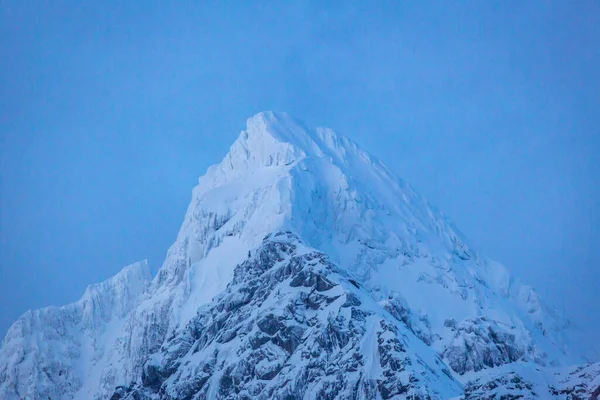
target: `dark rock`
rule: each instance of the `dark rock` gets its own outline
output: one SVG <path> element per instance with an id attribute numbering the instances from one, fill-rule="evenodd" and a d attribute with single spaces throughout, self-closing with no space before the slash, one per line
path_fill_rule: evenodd
<path id="1" fill-rule="evenodd" d="M 355 294 L 339 286 L 344 276 L 322 253 L 314 252 L 296 254 L 298 244 L 288 232 L 267 237 L 261 247 L 234 269 L 234 277 L 227 289 L 202 308 L 185 329 L 170 337 L 160 351 L 161 365 L 148 361 L 143 371 L 140 388 L 132 392 L 157 400 L 210 399 L 210 393 L 218 392 L 219 399 L 303 399 L 309 390 L 321 399 L 367 399 L 407 396 L 418 398 L 425 392 L 427 383 L 415 378 L 405 382 L 399 380 L 398 373 L 413 370 L 411 357 L 406 353 L 402 329 L 409 333 L 403 324 L 386 320 L 387 314 L 382 308 L 380 316 L 370 305 L 367 309 Z M 377 352 L 381 364 L 377 379 L 371 377 L 362 355 L 365 351 Z M 373 338 L 366 338 L 368 318 L 371 326 Z M 440 374 L 444 379 L 453 384 L 452 376 Z M 335 296 L 327 293 L 336 286 Z M 343 303 L 335 301 L 345 295 Z M 177 392 L 177 399 L 169 396 Z M 421 360 L 414 360 L 420 366 Z"/>
<path id="2" fill-rule="evenodd" d="M 164 378 L 161 372 L 160 366 L 150 363 L 146 363 L 143 369 L 142 376 L 141 375 L 142 384 L 146 387 L 150 388 L 155 391 L 158 391 L 164 380 Z"/>
<path id="3" fill-rule="evenodd" d="M 261 331 L 265 332 L 269 335 L 273 335 L 279 331 L 285 328 L 285 326 L 282 322 L 278 321 L 276 317 L 272 314 L 268 314 L 257 322 L 257 325 Z"/>
<path id="4" fill-rule="evenodd" d="M 355 295 L 351 293 L 346 293 L 346 300 L 342 306 L 343 307 L 359 306 L 362 304 L 358 297 Z"/>

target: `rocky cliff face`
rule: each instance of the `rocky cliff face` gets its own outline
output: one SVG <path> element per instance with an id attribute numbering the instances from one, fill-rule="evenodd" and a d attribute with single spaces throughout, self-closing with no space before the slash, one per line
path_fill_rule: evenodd
<path id="1" fill-rule="evenodd" d="M 391 398 L 399 396 L 446 398 L 461 393 L 461 387 L 436 353 L 426 346 L 400 321 L 394 319 L 360 288 L 359 284 L 342 269 L 331 263 L 325 254 L 306 247 L 295 234 L 281 232 L 266 238 L 254 254 L 235 269 L 233 278 L 227 289 L 206 306 L 201 308 L 185 328 L 170 338 L 145 364 L 139 385 L 132 388 L 128 397 L 181 399 L 204 398 L 240 399 L 365 398 Z"/>
<path id="2" fill-rule="evenodd" d="M 10 330 L 0 352 L 0 397 L 8 399 L 29 398 L 85 399 L 308 398 L 495 398 L 500 395 L 534 397 L 593 395 L 598 378 L 599 364 L 586 365 L 583 372 L 563 367 L 594 357 L 593 344 L 578 340 L 568 321 L 548 307 L 533 290 L 510 277 L 503 266 L 480 255 L 445 217 L 380 162 L 353 143 L 327 129 L 310 129 L 287 115 L 268 112 L 253 117 L 221 163 L 210 168 L 194 190 L 182 227 L 161 269 L 150 283 L 146 268 L 129 267 L 116 277 L 88 291 L 81 301 L 59 309 L 47 309 L 25 314 Z"/>

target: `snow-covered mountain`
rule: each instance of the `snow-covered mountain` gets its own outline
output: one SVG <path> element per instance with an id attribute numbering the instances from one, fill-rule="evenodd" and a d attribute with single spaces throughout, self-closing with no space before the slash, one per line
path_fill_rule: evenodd
<path id="1" fill-rule="evenodd" d="M 152 280 L 144 263 L 133 265 L 102 284 L 90 286 L 81 300 L 68 306 L 25 313 L 10 329 L 0 351 L 0 399 L 276 399 L 500 398 L 592 398 L 600 393 L 600 363 L 595 343 L 586 342 L 569 321 L 544 303 L 532 288 L 511 277 L 503 266 L 480 255 L 448 219 L 374 157 L 329 129 L 311 129 L 286 114 L 267 112 L 252 117 L 221 163 L 213 166 L 200 178 L 179 233 L 157 275 Z"/>

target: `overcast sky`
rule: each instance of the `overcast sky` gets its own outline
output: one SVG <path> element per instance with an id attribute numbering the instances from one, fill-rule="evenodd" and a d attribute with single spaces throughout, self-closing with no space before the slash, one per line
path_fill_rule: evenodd
<path id="1" fill-rule="evenodd" d="M 447 214 L 475 245 L 533 286 L 552 304 L 563 308 L 585 329 L 600 331 L 600 51 L 600 2 L 583 0 L 575 2 L 558 1 L 364 2 L 186 2 L 35 2 L 3 1 L 0 5 L 0 336 L 27 309 L 69 303 L 79 298 L 87 284 L 106 279 L 131 262 L 148 258 L 155 273 L 175 238 L 198 176 L 224 155 L 251 114 L 268 109 L 287 111 L 312 126 L 328 126 L 357 142 L 385 162 Z"/>

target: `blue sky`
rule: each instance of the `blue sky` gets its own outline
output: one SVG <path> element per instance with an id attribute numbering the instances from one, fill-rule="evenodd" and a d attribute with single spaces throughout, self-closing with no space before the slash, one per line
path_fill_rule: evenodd
<path id="1" fill-rule="evenodd" d="M 597 155 L 600 149 L 600 3 L 594 0 L 574 2 L 518 1 L 410 2 L 65 2 L 1 2 L 0 18 L 0 335 L 25 310 L 75 301 L 89 284 L 108 278 L 127 264 L 146 257 L 156 272 L 178 230 L 196 180 L 210 164 L 220 161 L 250 115 L 268 109 L 287 111 L 311 125 L 328 126 L 349 137 L 379 157 L 453 219 L 473 243 L 539 290 L 552 304 L 565 308 L 575 321 L 590 330 L 600 330 L 600 163 Z"/>

